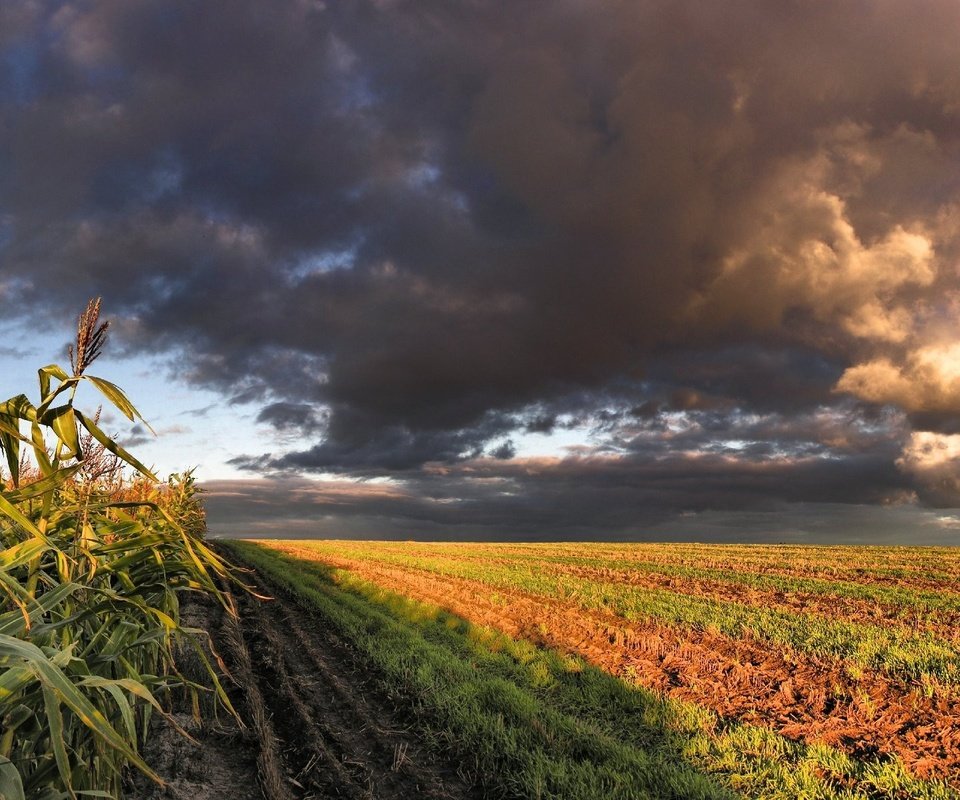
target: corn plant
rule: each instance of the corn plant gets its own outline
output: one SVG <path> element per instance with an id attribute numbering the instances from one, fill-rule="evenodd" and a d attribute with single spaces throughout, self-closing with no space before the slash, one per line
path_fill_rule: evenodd
<path id="1" fill-rule="evenodd" d="M 127 499 L 113 481 L 83 481 L 84 470 L 106 454 L 131 467 L 154 487 L 157 476 L 99 428 L 97 417 L 83 414 L 73 403 L 79 387 L 88 385 L 131 421 L 143 418 L 117 385 L 86 373 L 104 346 L 108 324 L 99 322 L 100 300 L 95 300 L 80 317 L 76 344 L 70 348 L 70 373 L 55 364 L 39 369 L 39 401 L 35 404 L 23 393 L 0 404 L 0 453 L 10 475 L 0 486 L 0 797 L 13 800 L 119 796 L 123 769 L 131 764 L 159 782 L 138 751 L 152 714 L 167 715 L 171 691 L 212 691 L 230 707 L 194 631 L 179 625 L 178 596 L 184 591 L 206 592 L 223 600 L 215 580 L 230 577 L 230 568 L 204 544 L 192 475 L 174 481 L 169 490 L 176 502 L 159 503 L 160 496 Z M 211 688 L 203 688 L 179 673 L 175 655 L 190 646 L 207 666 Z M 33 468 L 25 469 L 24 452 L 32 454 Z"/>

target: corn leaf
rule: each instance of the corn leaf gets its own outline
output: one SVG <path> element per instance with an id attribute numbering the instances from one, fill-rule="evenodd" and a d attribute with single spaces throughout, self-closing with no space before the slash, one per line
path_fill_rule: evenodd
<path id="1" fill-rule="evenodd" d="M 26 604 L 31 623 L 61 604 L 80 588 L 78 584 L 66 583 L 44 593 L 39 599 L 30 599 Z M 20 612 L 7 612 L 0 615 L 0 636 L 21 636 L 25 630 L 25 622 Z"/>
<path id="2" fill-rule="evenodd" d="M 78 377 L 67 377 L 62 379 L 60 384 L 56 388 L 41 395 L 41 403 L 36 409 L 37 415 L 42 415 L 57 397 L 65 391 L 77 385 L 80 380 Z M 61 369 L 58 374 L 66 375 Z"/>
<path id="3" fill-rule="evenodd" d="M 129 400 L 120 388 L 111 382 L 104 379 L 92 376 L 84 376 L 84 378 L 94 384 L 99 391 L 120 411 L 130 420 L 140 419 L 153 434 L 156 435 L 154 431 L 131 402 Z"/>
<path id="4" fill-rule="evenodd" d="M 82 458 L 79 436 L 77 430 L 77 423 L 74 408 L 69 404 L 49 409 L 41 419 L 42 423 L 51 427 L 59 439 L 67 447 L 67 452 L 62 453 L 62 458 Z"/>
<path id="5" fill-rule="evenodd" d="M 0 756 L 0 797 L 3 800 L 26 800 L 20 775 L 16 768 L 8 758 Z"/>
<path id="6" fill-rule="evenodd" d="M 33 447 L 35 457 L 44 475 L 50 475 L 55 471 L 46 449 L 46 443 L 39 423 L 35 420 L 31 425 L 31 440 Z"/>
<path id="7" fill-rule="evenodd" d="M 9 501 L 3 493 L 0 493 L 0 514 L 4 514 L 29 533 L 37 537 L 47 541 L 43 535 L 30 519 L 29 519 L 14 505 Z"/>
<path id="8" fill-rule="evenodd" d="M 5 497 L 12 503 L 20 503 L 43 494 L 56 488 L 83 468 L 81 464 L 74 464 L 60 469 L 48 476 L 32 483 L 23 488 L 4 493 Z"/>
<path id="9" fill-rule="evenodd" d="M 33 538 L 0 551 L 0 570 L 8 571 L 27 562 L 47 549 L 48 545 L 41 538 Z"/>
<path id="10" fill-rule="evenodd" d="M 50 394 L 51 378 L 56 378 L 61 381 L 66 381 L 69 377 L 65 371 L 57 365 L 51 364 L 38 370 L 41 398 L 45 398 Z"/>
<path id="11" fill-rule="evenodd" d="M 14 486 L 19 485 L 20 438 L 18 429 L 13 425 L 12 418 L 0 415 L 0 449 L 4 453 Z M 15 429 L 18 435 L 12 434 Z"/>
<path id="12" fill-rule="evenodd" d="M 99 687 L 111 691 L 115 698 L 121 697 L 129 712 L 130 707 L 120 690 L 125 690 L 149 703 L 162 716 L 185 738 L 191 742 L 196 743 L 196 739 L 180 726 L 172 716 L 165 711 L 150 691 L 140 682 L 128 679 L 109 680 L 98 677 L 91 677 L 83 680 L 81 685 Z M 128 728 L 131 734 L 131 739 L 135 739 L 135 730 L 131 724 Z M 121 700 L 117 699 L 117 704 L 121 706 Z M 132 712 L 130 718 L 132 724 Z"/>
<path id="13" fill-rule="evenodd" d="M 136 469 L 146 477 L 155 481 L 159 480 L 155 474 L 118 444 L 113 441 L 91 420 L 82 414 L 79 410 L 75 410 L 75 415 L 80 422 L 95 439 L 109 451 Z"/>
<path id="14" fill-rule="evenodd" d="M 157 776 L 130 745 L 110 724 L 103 715 L 76 687 L 63 672 L 36 645 L 8 636 L 0 635 L 0 656 L 22 660 L 41 683 L 55 692 L 59 700 L 76 714 L 80 721 L 111 747 L 120 752 L 143 772 L 161 785 L 163 781 Z"/>
<path id="15" fill-rule="evenodd" d="M 51 746 L 53 750 L 58 771 L 69 795 L 75 798 L 72 786 L 69 761 L 64 740 L 64 723 L 59 701 L 55 693 L 48 685 L 44 684 L 42 687 L 47 725 L 49 729 Z"/>
<path id="16" fill-rule="evenodd" d="M 0 415 L 7 415 L 16 419 L 20 419 L 28 421 L 36 421 L 37 417 L 36 410 L 25 394 L 19 394 L 0 404 Z"/>

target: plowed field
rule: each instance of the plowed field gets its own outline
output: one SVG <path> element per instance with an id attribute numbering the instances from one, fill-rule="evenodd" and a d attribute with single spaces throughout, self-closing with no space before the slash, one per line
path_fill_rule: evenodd
<path id="1" fill-rule="evenodd" d="M 365 772 L 370 794 L 344 787 L 343 796 L 406 796 L 391 767 L 394 753 L 414 746 L 419 764 L 432 758 L 441 766 L 414 779 L 421 796 L 564 797 L 960 798 L 960 552 L 927 549 L 744 547 L 689 545 L 490 545 L 292 541 L 230 544 L 231 553 L 257 568 L 259 581 L 279 598 L 273 605 L 244 600 L 252 674 L 268 676 L 261 691 L 280 740 L 297 740 L 284 757 L 298 765 L 294 781 L 313 773 L 315 796 L 335 796 L 336 787 L 358 784 L 317 731 L 340 727 L 379 754 L 380 772 Z M 407 744 L 379 738 L 369 720 L 378 703 L 355 709 L 356 684 L 343 681 L 335 654 L 344 647 L 371 687 L 399 708 L 410 726 Z M 319 628 L 336 637 L 337 646 L 314 639 Z"/>

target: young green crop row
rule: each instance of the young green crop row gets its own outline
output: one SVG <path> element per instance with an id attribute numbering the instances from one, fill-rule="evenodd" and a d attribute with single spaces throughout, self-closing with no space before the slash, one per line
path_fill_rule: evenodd
<path id="1" fill-rule="evenodd" d="M 894 677 L 946 684 L 960 684 L 960 653 L 955 645 L 933 635 L 830 618 L 677 593 L 666 589 L 649 589 L 612 582 L 554 574 L 539 568 L 537 564 L 495 565 L 457 559 L 453 554 L 445 557 L 408 556 L 399 551 L 387 551 L 359 543 L 300 542 L 295 546 L 340 557 L 363 559 L 448 576 L 479 581 L 494 588 L 519 590 L 546 598 L 575 604 L 583 609 L 607 612 L 628 619 L 652 619 L 662 623 L 700 629 L 711 627 L 732 637 L 752 636 L 783 644 L 805 653 L 842 659 L 861 667 L 882 671 Z"/>
<path id="2" fill-rule="evenodd" d="M 944 612 L 960 612 L 960 592 L 954 591 L 916 589 L 907 586 L 893 586 L 778 574 L 752 572 L 739 565 L 727 568 L 719 568 L 620 558 L 611 558 L 583 555 L 555 555 L 548 553 L 517 553 L 506 550 L 498 553 L 498 557 L 506 560 L 536 564 L 550 564 L 592 567 L 627 572 L 639 572 L 693 580 L 708 580 L 766 590 L 780 591 L 786 593 L 808 593 L 826 597 L 849 598 L 883 604 L 890 607 L 927 613 Z M 482 552 L 471 556 L 476 559 L 484 559 Z"/>
<path id="3" fill-rule="evenodd" d="M 436 607 L 386 591 L 349 573 L 312 561 L 300 560 L 252 543 L 230 542 L 230 553 L 253 566 L 272 587 L 289 592 L 310 614 L 317 615 L 360 651 L 391 693 L 403 695 L 442 748 L 456 750 L 487 787 L 510 798 L 592 798 L 734 798 L 853 800 L 857 798 L 918 798 L 956 800 L 957 794 L 943 782 L 917 780 L 909 775 L 898 760 L 857 761 L 830 747 L 793 742 L 762 728 L 722 720 L 705 708 L 669 699 L 617 679 L 581 661 L 468 623 Z"/>
<path id="4" fill-rule="evenodd" d="M 937 567 L 956 571 L 960 566 L 960 557 L 955 548 L 947 547 L 819 545 L 779 544 L 733 544 L 690 542 L 678 542 L 667 545 L 655 542 L 634 542 L 622 543 L 600 542 L 558 543 L 558 549 L 579 552 L 586 549 L 595 554 L 638 553 L 671 559 L 690 558 L 696 560 L 707 558 L 760 563 L 789 561 L 841 568 L 856 568 L 895 567 L 908 569 Z M 522 543 L 517 546 L 533 551 L 543 549 L 545 545 L 534 543 Z"/>
<path id="5" fill-rule="evenodd" d="M 119 797 L 123 767 L 132 764 L 159 781 L 137 752 L 153 713 L 165 714 L 161 701 L 175 688 L 196 693 L 203 688 L 177 674 L 173 650 L 179 645 L 195 648 L 202 661 L 205 657 L 194 636 L 178 623 L 178 592 L 191 589 L 217 594 L 212 576 L 229 574 L 226 565 L 198 537 L 202 515 L 190 475 L 171 483 L 162 505 L 147 498 L 126 503 L 110 496 L 95 478 L 83 479 L 85 462 L 96 452 L 111 454 L 156 481 L 146 468 L 102 432 L 94 419 L 83 415 L 72 403 L 79 385 L 91 385 L 130 420 L 140 416 L 117 386 L 83 372 L 99 351 L 106 325 L 96 326 L 96 307 L 82 318 L 73 375 L 53 365 L 40 370 L 40 402 L 35 406 L 22 394 L 0 404 L 0 452 L 9 468 L 9 479 L 0 486 L 0 799 Z M 37 467 L 29 483 L 21 473 L 21 446 L 31 451 Z M 211 680 L 222 701 L 229 704 L 210 669 Z"/>
<path id="6" fill-rule="evenodd" d="M 538 569 L 551 568 L 555 572 L 563 572 L 566 567 L 584 567 L 614 573 L 607 576 L 613 581 L 628 581 L 631 575 L 640 574 L 691 581 L 709 581 L 717 584 L 773 592 L 816 595 L 820 599 L 849 599 L 883 606 L 887 611 L 911 623 L 919 616 L 927 623 L 953 625 L 960 610 L 960 591 L 914 589 L 907 586 L 893 586 L 787 575 L 765 572 L 759 573 L 743 569 L 741 565 L 725 568 L 694 566 L 661 560 L 657 561 L 631 558 L 584 554 L 585 547 L 578 554 L 560 553 L 546 548 L 533 551 L 513 545 L 498 546 L 495 550 L 486 545 L 467 545 L 457 549 L 456 554 L 446 550 L 436 550 L 431 557 L 440 559 L 445 556 L 458 561 L 531 565 Z"/>
<path id="7" fill-rule="evenodd" d="M 920 580 L 926 584 L 937 583 L 950 587 L 960 575 L 960 551 L 956 548 L 934 548 L 823 546 L 770 545 L 658 544 L 637 543 L 628 545 L 588 544 L 581 549 L 578 545 L 566 551 L 575 554 L 587 554 L 604 558 L 625 558 L 692 566 L 705 566 L 721 569 L 744 569 L 753 571 L 782 570 L 798 576 L 819 576 L 831 579 L 854 581 L 867 577 L 896 580 L 908 583 Z"/>
<path id="8" fill-rule="evenodd" d="M 467 547 L 475 553 L 524 554 L 534 557 L 553 555 L 585 556 L 602 560 L 621 560 L 751 571 L 785 571 L 800 577 L 824 577 L 830 579 L 857 581 L 866 576 L 901 580 L 907 583 L 918 580 L 928 583 L 939 581 L 945 586 L 953 585 L 960 574 L 960 548 L 877 547 L 772 545 L 730 545 L 687 543 L 631 543 L 619 544 L 588 542 L 545 544 L 528 543 L 492 544 L 472 544 Z M 378 545 L 395 547 L 400 543 L 378 543 Z M 460 545 L 438 545 L 449 548 Z"/>
<path id="9" fill-rule="evenodd" d="M 917 548 L 925 553 L 922 560 L 901 548 L 866 548 L 884 553 L 884 559 L 868 555 L 861 561 L 846 554 L 824 559 L 821 549 L 832 552 L 838 548 L 790 548 L 773 551 L 759 559 L 755 553 L 757 546 L 631 544 L 615 545 L 587 542 L 550 544 L 431 544 L 431 555 L 440 556 L 447 554 L 456 558 L 489 559 L 566 564 L 641 571 L 680 577 L 713 579 L 790 592 L 812 591 L 925 609 L 960 610 L 960 583 L 955 579 L 960 572 L 960 549 L 946 551 Z M 377 542 L 367 545 L 377 552 L 409 553 L 412 547 L 409 543 Z M 927 583 L 939 578 L 944 585 L 935 589 L 924 589 L 910 584 L 920 579 Z M 869 577 L 898 577 L 900 584 L 864 582 Z M 809 562 L 821 565 L 822 569 L 809 569 L 804 565 Z M 949 565 L 957 567 L 954 571 L 943 571 Z"/>

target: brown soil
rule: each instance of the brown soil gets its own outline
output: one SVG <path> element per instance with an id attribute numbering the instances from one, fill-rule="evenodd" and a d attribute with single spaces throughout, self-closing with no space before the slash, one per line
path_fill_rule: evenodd
<path id="1" fill-rule="evenodd" d="M 927 633 L 952 642 L 960 641 L 960 612 L 941 609 L 927 611 L 906 606 L 867 600 L 835 593 L 762 589 L 735 582 L 705 578 L 679 577 L 658 573 L 610 567 L 560 563 L 541 561 L 536 566 L 539 571 L 553 575 L 566 576 L 592 581 L 623 584 L 643 589 L 663 589 L 679 594 L 702 597 L 797 613 L 815 614 L 826 618 L 902 630 L 913 634 Z M 485 566 L 500 566 L 510 569 L 521 569 L 528 565 L 513 559 L 473 552 L 449 556 L 409 548 L 402 555 L 426 558 L 436 564 L 448 563 L 455 567 L 470 563 L 481 563 Z M 298 550 L 300 556 L 317 558 L 318 554 L 308 550 Z"/>
<path id="2" fill-rule="evenodd" d="M 131 785 L 124 793 L 124 797 L 142 800 L 159 800 L 166 797 L 181 800 L 257 800 L 262 797 L 257 780 L 257 744 L 251 730 L 222 708 L 217 709 L 207 697 L 202 704 L 201 722 L 195 719 L 189 702 L 181 694 L 172 710 L 172 717 L 196 740 L 192 743 L 159 717 L 153 718 L 142 754 L 147 762 L 166 782 L 166 786 L 157 786 L 139 773 L 131 777 Z M 225 616 L 219 607 L 206 598 L 190 598 L 182 601 L 181 622 L 188 627 L 198 628 L 216 634 L 221 630 Z M 209 681 L 201 663 L 191 650 L 180 651 L 178 665 L 187 677 L 207 685 Z M 235 684 L 225 681 L 232 704 L 242 707 L 242 698 Z M 205 650 L 212 656 L 208 642 Z"/>
<path id="3" fill-rule="evenodd" d="M 689 557 L 660 558 L 645 555 L 642 559 L 630 552 L 610 553 L 610 558 L 635 559 L 646 564 L 700 567 L 737 572 L 747 571 L 761 575 L 772 575 L 796 578 L 811 578 L 860 584 L 886 586 L 893 588 L 907 587 L 918 590 L 949 591 L 956 593 L 958 573 L 954 562 L 933 565 L 904 563 L 901 559 L 889 564 L 877 559 L 868 563 L 853 564 L 846 560 L 827 563 L 795 555 L 752 559 L 739 556 L 732 559 L 721 559 L 706 551 L 702 557 Z M 885 572 L 894 567 L 896 572 Z"/>
<path id="4" fill-rule="evenodd" d="M 591 548 L 589 552 L 577 552 L 572 554 L 605 560 L 633 561 L 650 566 L 681 566 L 709 568 L 734 573 L 741 572 L 797 578 L 811 578 L 867 585 L 878 585 L 896 588 L 907 587 L 918 590 L 947 591 L 956 594 L 960 577 L 960 559 L 953 555 L 935 559 L 928 557 L 916 559 L 899 552 L 883 557 L 865 555 L 862 551 L 843 549 L 818 558 L 794 552 L 784 552 L 749 555 L 740 548 L 726 557 L 711 544 L 699 550 L 673 551 L 666 555 L 656 547 L 645 549 Z M 424 552 L 429 556 L 436 556 L 436 550 Z M 491 548 L 488 555 L 497 555 L 498 551 Z"/>
<path id="5" fill-rule="evenodd" d="M 581 656 L 608 672 L 673 697 L 697 703 L 715 711 L 722 717 L 770 727 L 788 738 L 830 744 L 858 757 L 896 753 L 916 776 L 955 779 L 960 772 L 960 696 L 946 689 L 929 698 L 920 688 L 868 670 L 855 679 L 840 660 L 811 657 L 788 648 L 772 648 L 767 641 L 734 638 L 712 631 L 682 630 L 653 622 L 643 623 L 520 592 L 490 587 L 478 581 L 445 577 L 414 569 L 384 566 L 365 561 L 324 557 L 323 562 L 344 568 L 387 589 L 440 606 L 472 622 Z M 309 551 L 295 553 L 301 558 L 310 558 Z"/>
<path id="6" fill-rule="evenodd" d="M 905 630 L 914 633 L 929 633 L 951 641 L 960 640 L 960 613 L 946 610 L 927 612 L 906 607 L 835 594 L 759 589 L 747 585 L 701 578 L 689 578 L 611 568 L 544 564 L 544 571 L 595 581 L 625 584 L 645 589 L 665 589 L 680 594 L 702 597 L 797 613 L 815 614 L 825 618 Z"/>
<path id="7" fill-rule="evenodd" d="M 321 800 L 327 798 L 374 800 L 481 798 L 483 793 L 458 772 L 458 765 L 437 755 L 418 734 L 409 714 L 379 688 L 365 663 L 321 621 L 281 598 L 264 602 L 237 595 L 238 618 L 233 618 L 207 601 L 192 601 L 183 609 L 186 623 L 209 631 L 231 674 L 229 694 L 243 721 L 242 725 L 221 709 L 218 722 L 201 726 L 194 722 L 188 708 L 176 709 L 177 719 L 198 741 L 192 744 L 159 719 L 153 726 L 144 756 L 168 783 L 160 788 L 138 776 L 126 797 L 147 799 L 174 798 L 185 800 Z"/>

